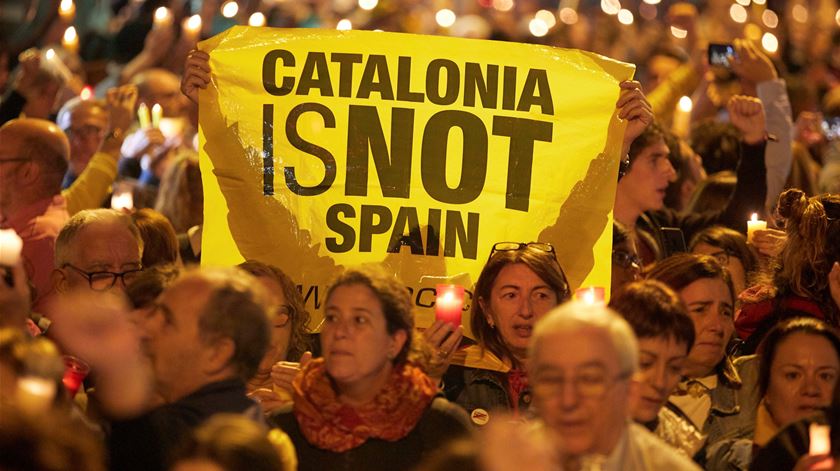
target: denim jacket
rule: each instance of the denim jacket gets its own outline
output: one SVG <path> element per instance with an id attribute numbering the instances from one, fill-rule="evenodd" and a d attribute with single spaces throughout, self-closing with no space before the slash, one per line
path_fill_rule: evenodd
<path id="1" fill-rule="evenodd" d="M 756 418 L 756 413 L 760 399 L 758 389 L 758 360 L 755 355 L 737 358 L 734 363 L 742 383 L 741 387 L 737 389 L 723 382 L 710 392 L 712 405 L 710 413 L 704 427 L 703 433 L 707 435 L 707 445 L 711 445 L 721 440 L 728 439 L 751 438 L 754 434 Z"/>
<path id="2" fill-rule="evenodd" d="M 492 420 L 495 412 L 511 412 L 510 397 L 508 392 L 506 374 L 496 371 L 452 365 L 447 371 L 443 379 L 443 391 L 447 399 L 463 407 L 470 416 L 475 425 L 483 425 L 481 418 L 476 416 L 473 412 L 481 408 L 488 419 Z M 533 416 L 531 409 L 532 395 L 527 388 L 520 396 L 518 406 L 521 416 L 529 417 Z"/>

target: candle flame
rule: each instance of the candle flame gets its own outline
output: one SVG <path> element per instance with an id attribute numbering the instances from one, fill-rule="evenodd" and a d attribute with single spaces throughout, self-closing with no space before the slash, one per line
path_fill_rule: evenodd
<path id="1" fill-rule="evenodd" d="M 51 48 L 46 51 L 45 56 L 47 60 L 53 60 L 55 56 L 55 51 Z"/>
<path id="2" fill-rule="evenodd" d="M 693 103 L 690 97 L 686 96 L 682 96 L 679 101 L 678 105 L 680 110 L 686 112 L 691 112 L 693 107 Z"/>
<path id="3" fill-rule="evenodd" d="M 73 10 L 74 8 L 74 4 L 73 0 L 61 0 L 59 8 L 59 13 L 67 13 Z"/>
<path id="4" fill-rule="evenodd" d="M 754 221 L 758 221 L 758 214 L 756 213 L 752 213 L 751 217 L 751 221 L 756 222 Z"/>
<path id="5" fill-rule="evenodd" d="M 89 100 L 93 97 L 93 92 L 91 86 L 87 85 L 81 90 L 80 94 L 80 98 L 83 100 Z"/>
<path id="6" fill-rule="evenodd" d="M 154 18 L 155 22 L 161 22 L 165 21 L 168 17 L 169 16 L 169 12 L 168 8 L 162 6 L 157 8 L 154 13 Z"/>
<path id="7" fill-rule="evenodd" d="M 201 28 L 202 24 L 202 20 L 200 15 L 196 14 L 189 17 L 186 21 L 186 29 L 193 31 L 197 31 Z"/>

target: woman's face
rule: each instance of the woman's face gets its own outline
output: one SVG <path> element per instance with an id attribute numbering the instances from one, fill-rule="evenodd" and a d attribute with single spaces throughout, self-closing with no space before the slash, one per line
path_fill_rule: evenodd
<path id="1" fill-rule="evenodd" d="M 559 303 L 558 298 L 553 289 L 524 263 L 511 263 L 501 269 L 491 288 L 489 300 L 479 299 L 487 321 L 493 328 L 497 329 L 504 343 L 518 359 L 525 359 L 529 342 L 535 322 Z"/>
<path id="2" fill-rule="evenodd" d="M 645 423 L 653 421 L 682 377 L 686 358 L 688 353 L 688 345 L 671 337 L 650 337 L 639 339 L 639 372 L 633 377 L 638 386 L 638 393 L 634 394 L 631 406 L 633 419 L 641 423 Z"/>
<path id="3" fill-rule="evenodd" d="M 731 294 L 725 282 L 718 278 L 701 278 L 683 288 L 679 293 L 680 297 L 687 307 L 695 328 L 695 342 L 689 353 L 686 363 L 686 375 L 690 377 L 702 377 L 711 374 L 718 363 L 724 358 L 727 345 L 734 332 L 733 309 L 733 302 Z"/>
<path id="4" fill-rule="evenodd" d="M 741 260 L 737 257 L 731 254 L 719 247 L 704 243 L 698 243 L 692 250 L 693 253 L 707 255 L 714 257 L 728 270 L 732 279 L 734 291 L 736 295 L 741 293 L 746 287 L 746 274 L 744 266 Z"/>
<path id="5" fill-rule="evenodd" d="M 638 256 L 635 242 L 632 238 L 628 238 L 627 240 L 614 246 L 612 252 L 611 292 L 615 293 L 623 286 L 627 284 L 641 279 L 641 261 Z"/>
<path id="6" fill-rule="evenodd" d="M 799 332 L 790 335 L 779 343 L 771 366 L 769 383 L 765 398 L 765 403 L 776 424 L 781 427 L 791 422 L 813 415 L 818 409 L 826 407 L 831 404 L 840 368 L 840 361 L 831 343 L 823 336 Z"/>
<path id="7" fill-rule="evenodd" d="M 272 310 L 270 320 L 272 328 L 270 345 L 260 364 L 259 368 L 261 371 L 270 370 L 273 365 L 277 362 L 286 360 L 290 341 L 292 324 L 288 305 L 281 285 L 274 278 L 267 276 L 259 276 L 258 279 L 265 288 L 269 294 Z"/>
<path id="8" fill-rule="evenodd" d="M 407 339 L 407 333 L 403 330 L 398 330 L 392 335 L 388 334 L 386 320 L 381 303 L 373 291 L 369 287 L 360 284 L 341 285 L 333 290 L 326 303 L 325 316 L 321 334 L 321 344 L 327 371 L 340 387 L 364 385 L 367 381 L 373 384 L 384 379 L 391 370 L 391 360 L 397 356 Z"/>

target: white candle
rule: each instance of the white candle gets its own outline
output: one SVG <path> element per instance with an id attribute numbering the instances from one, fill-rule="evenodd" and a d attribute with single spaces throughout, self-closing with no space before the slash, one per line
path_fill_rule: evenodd
<path id="1" fill-rule="evenodd" d="M 111 201 L 111 205 L 112 209 L 121 210 L 126 210 L 130 211 L 134 208 L 133 203 L 133 194 L 129 191 L 128 191 L 117 193 L 116 191 L 112 196 Z"/>
<path id="2" fill-rule="evenodd" d="M 77 53 L 79 48 L 79 43 L 78 36 L 76 30 L 72 25 L 66 29 L 64 34 L 62 38 L 62 46 L 67 50 L 74 53 Z"/>
<path id="3" fill-rule="evenodd" d="M 830 425 L 822 425 L 814 423 L 811 423 L 809 427 L 810 444 L 809 451 L 809 455 L 826 455 L 831 452 L 830 439 Z"/>
<path id="4" fill-rule="evenodd" d="M 145 103 L 141 103 L 138 108 L 138 117 L 141 129 L 146 129 L 150 127 L 150 120 L 149 109 Z"/>
<path id="5" fill-rule="evenodd" d="M 76 9 L 75 5 L 73 0 L 61 0 L 59 7 L 58 13 L 62 20 L 68 23 L 72 22 L 74 18 Z"/>
<path id="6" fill-rule="evenodd" d="M 687 96 L 680 97 L 680 99 L 676 107 L 672 123 L 672 130 L 678 137 L 685 138 L 689 135 L 691 116 L 693 105 L 691 98 Z"/>
<path id="7" fill-rule="evenodd" d="M 16 398 L 18 407 L 25 412 L 29 414 L 38 414 L 48 411 L 55 397 L 56 391 L 56 383 L 44 378 L 32 376 L 18 378 L 17 385 Z"/>
<path id="8" fill-rule="evenodd" d="M 153 128 L 159 128 L 162 116 L 162 108 L 160 104 L 155 103 L 152 108 L 151 113 L 151 120 Z"/>
<path id="9" fill-rule="evenodd" d="M 575 298 L 587 304 L 594 305 L 603 305 L 605 302 L 605 287 L 596 287 L 585 287 L 577 289 L 575 293 Z"/>
<path id="10" fill-rule="evenodd" d="M 17 265 L 20 259 L 21 252 L 23 243 L 22 240 L 13 229 L 4 230 L 0 229 L 0 265 L 9 267 Z"/>
<path id="11" fill-rule="evenodd" d="M 199 35 L 200 29 L 201 31 L 202 21 L 200 14 L 195 14 L 184 20 L 182 27 L 184 32 L 184 37 L 190 40 L 195 40 Z"/>
<path id="12" fill-rule="evenodd" d="M 750 220 L 747 221 L 748 227 L 748 242 L 753 242 L 754 232 L 757 230 L 765 230 L 767 227 L 766 221 L 760 220 L 759 221 L 757 213 L 753 213 Z"/>
<path id="13" fill-rule="evenodd" d="M 158 28 L 167 24 L 171 21 L 171 16 L 168 8 L 162 6 L 157 8 L 154 13 L 153 26 Z"/>

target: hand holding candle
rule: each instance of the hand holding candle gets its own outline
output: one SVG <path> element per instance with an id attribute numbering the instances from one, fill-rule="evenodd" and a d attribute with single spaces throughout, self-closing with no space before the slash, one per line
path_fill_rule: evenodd
<path id="1" fill-rule="evenodd" d="M 750 220 L 747 221 L 748 227 L 748 235 L 747 233 L 748 242 L 752 243 L 754 236 L 754 232 L 757 230 L 764 230 L 768 227 L 766 221 L 760 220 L 758 218 L 758 213 L 753 213 Z"/>

